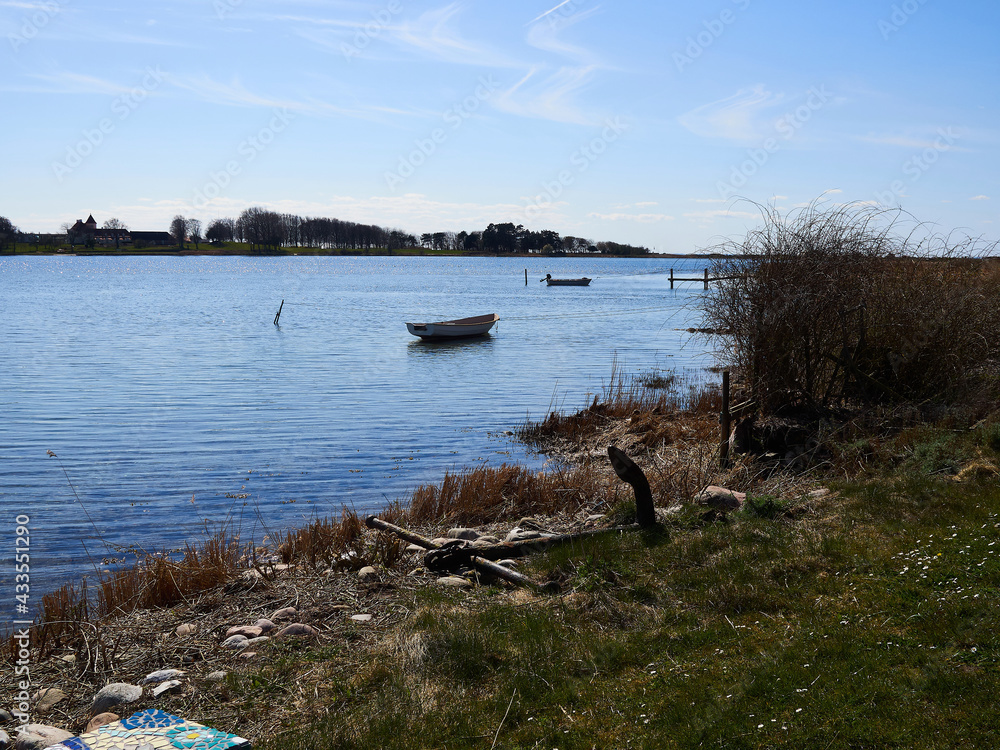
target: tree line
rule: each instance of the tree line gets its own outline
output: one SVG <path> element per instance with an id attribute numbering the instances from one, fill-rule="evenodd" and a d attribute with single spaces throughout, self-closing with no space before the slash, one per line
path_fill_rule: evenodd
<path id="1" fill-rule="evenodd" d="M 534 252 L 551 255 L 595 253 L 622 255 L 645 255 L 650 251 L 644 247 L 612 242 L 594 242 L 585 238 L 561 235 L 553 230 L 532 231 L 512 222 L 489 224 L 484 230 L 424 233 L 418 237 L 401 230 L 325 217 L 307 217 L 271 211 L 260 207 L 250 207 L 235 218 L 216 218 L 203 230 L 201 220 L 175 215 L 169 226 L 169 234 L 181 249 L 189 242 L 197 248 L 205 241 L 217 246 L 232 242 L 245 243 L 253 253 L 279 252 L 283 248 L 298 247 L 349 252 L 391 251 L 414 248 L 460 253 L 512 254 Z M 0 216 L 0 250 L 13 249 L 15 241 L 28 241 L 29 237 L 19 232 L 8 219 Z M 105 229 L 127 230 L 126 224 L 117 219 L 110 219 L 104 225 Z M 59 235 L 46 235 L 47 244 L 58 244 Z M 34 235 L 34 244 L 38 245 L 41 235 Z"/>

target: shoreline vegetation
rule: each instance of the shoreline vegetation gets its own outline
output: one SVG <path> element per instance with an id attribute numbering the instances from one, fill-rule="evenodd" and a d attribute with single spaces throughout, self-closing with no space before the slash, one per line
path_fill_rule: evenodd
<path id="1" fill-rule="evenodd" d="M 178 669 L 177 684 L 154 697 L 148 688 L 116 714 L 155 707 L 250 738 L 258 750 L 351 748 L 836 747 L 855 746 L 925 748 L 989 746 L 1000 719 L 1000 610 L 1000 335 L 1000 274 L 975 243 L 935 245 L 940 262 L 928 264 L 883 215 L 858 206 L 826 211 L 814 205 L 788 217 L 763 210 L 763 229 L 744 240 L 740 270 L 705 293 L 705 327 L 735 382 L 729 462 L 720 462 L 720 394 L 715 386 L 690 385 L 668 372 L 614 373 L 587 409 L 523 424 L 516 435 L 553 458 L 553 468 L 537 473 L 518 466 L 483 466 L 451 474 L 385 510 L 381 518 L 431 537 L 497 540 L 624 526 L 637 517 L 632 491 L 609 466 L 607 446 L 619 447 L 646 472 L 656 509 L 656 527 L 585 536 L 516 561 L 516 570 L 560 590 L 550 595 L 483 578 L 460 566 L 448 576 L 429 570 L 424 556 L 396 537 L 371 530 L 351 511 L 253 542 L 240 538 L 241 529 L 223 528 L 177 557 L 147 554 L 132 568 L 106 573 L 86 591 L 72 585 L 46 597 L 31 636 L 32 718 L 78 732 L 87 724 L 93 695 L 108 682 L 137 684 L 155 670 Z M 1 650 L 0 696 L 13 703 L 16 642 L 11 636 Z M 303 626 L 299 635 L 270 633 L 292 621 Z"/>

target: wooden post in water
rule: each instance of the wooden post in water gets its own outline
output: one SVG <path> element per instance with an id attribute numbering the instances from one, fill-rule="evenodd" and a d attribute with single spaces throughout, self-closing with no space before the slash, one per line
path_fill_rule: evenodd
<path id="1" fill-rule="evenodd" d="M 279 322 L 280 315 L 283 308 L 283 306 L 284 300 L 282 300 L 273 322 L 274 325 L 277 326 Z"/>
<path id="2" fill-rule="evenodd" d="M 707 268 L 704 271 L 704 289 L 707 291 L 709 288 L 709 272 Z"/>
<path id="3" fill-rule="evenodd" d="M 525 284 L 527 287 L 528 283 L 528 271 L 529 270 L 525 269 Z"/>
<path id="4" fill-rule="evenodd" d="M 674 288 L 674 271 L 672 267 L 670 270 L 670 289 L 673 290 Z"/>
<path id="5" fill-rule="evenodd" d="M 724 370 L 722 384 L 722 404 L 720 416 L 720 467 L 724 469 L 729 467 L 729 440 L 731 432 L 730 397 L 730 370 Z"/>

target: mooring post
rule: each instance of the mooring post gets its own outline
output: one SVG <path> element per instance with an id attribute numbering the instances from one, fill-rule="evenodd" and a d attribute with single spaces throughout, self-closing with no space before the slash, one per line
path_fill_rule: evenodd
<path id="1" fill-rule="evenodd" d="M 674 288 L 674 271 L 672 267 L 670 270 L 670 289 L 673 290 Z"/>
<path id="2" fill-rule="evenodd" d="M 528 284 L 528 271 L 529 270 L 525 269 L 525 286 L 529 285 Z"/>
<path id="3" fill-rule="evenodd" d="M 707 268 L 704 271 L 704 289 L 707 291 L 709 288 L 709 272 Z"/>
<path id="4" fill-rule="evenodd" d="M 722 403 L 720 417 L 720 467 L 724 469 L 729 467 L 729 442 L 731 431 L 730 398 L 730 370 L 724 370 L 722 374 L 723 378 L 722 383 Z"/>
<path id="5" fill-rule="evenodd" d="M 277 326 L 279 322 L 280 315 L 283 308 L 283 306 L 284 300 L 282 300 L 273 322 L 275 326 Z"/>
<path id="6" fill-rule="evenodd" d="M 653 499 L 650 486 L 644 473 L 638 465 L 621 450 L 614 446 L 608 446 L 608 453 L 613 469 L 619 478 L 632 486 L 635 495 L 637 523 L 640 527 L 647 528 L 656 526 L 656 519 Z"/>

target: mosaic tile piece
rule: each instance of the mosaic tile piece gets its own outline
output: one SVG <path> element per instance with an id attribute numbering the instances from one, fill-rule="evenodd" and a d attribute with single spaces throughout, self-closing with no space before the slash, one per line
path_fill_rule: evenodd
<path id="1" fill-rule="evenodd" d="M 250 743 L 243 738 L 169 714 L 158 709 L 150 709 L 134 713 L 125 719 L 101 726 L 93 731 L 51 746 L 46 750 L 250 750 Z"/>

